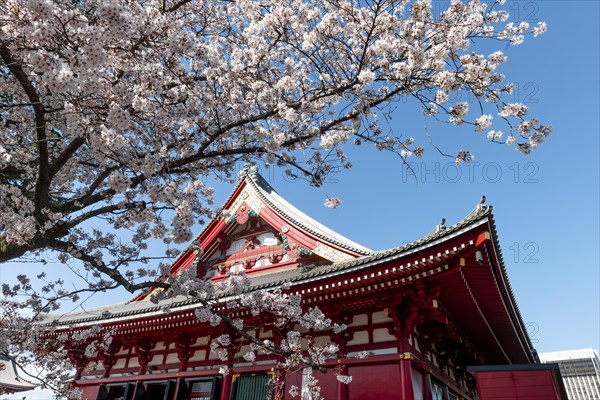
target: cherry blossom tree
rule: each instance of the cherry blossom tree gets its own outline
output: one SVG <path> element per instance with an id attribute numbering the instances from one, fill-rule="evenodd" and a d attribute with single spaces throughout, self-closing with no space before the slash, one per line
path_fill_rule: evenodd
<path id="1" fill-rule="evenodd" d="M 368 0 L 239 0 L 235 1 L 175 0 L 5 0 L 0 3 L 0 263 L 27 257 L 42 261 L 44 251 L 56 252 L 69 269 L 75 259 L 83 265 L 87 287 L 67 290 L 61 281 L 46 281 L 39 291 L 26 276 L 20 276 L 20 285 L 3 285 L 2 329 L 9 334 L 0 339 L 0 353 L 38 360 L 45 357 L 32 355 L 39 332 L 29 324 L 43 314 L 57 308 L 61 299 L 77 299 L 82 292 L 122 287 L 132 292 L 162 284 L 169 293 L 201 297 L 210 287 L 206 282 L 174 285 L 152 280 L 155 266 L 173 253 L 159 254 L 147 250 L 148 239 L 162 239 L 166 245 L 192 240 L 192 227 L 215 215 L 212 206 L 213 189 L 204 183 L 209 175 L 229 181 L 238 162 L 257 162 L 284 168 L 288 174 L 318 186 L 337 169 L 351 167 L 343 147 L 362 144 L 398 154 L 402 160 L 422 156 L 430 140 L 383 134 L 386 114 L 408 96 L 420 105 L 424 116 L 482 132 L 491 142 L 499 142 L 528 155 L 549 135 L 551 128 L 528 116 L 527 106 L 508 101 L 513 87 L 499 70 L 507 58 L 501 51 L 481 55 L 476 49 L 481 40 L 519 45 L 527 35 L 537 36 L 546 30 L 545 23 L 508 22 L 509 15 L 500 2 L 454 0 L 437 16 L 430 1 Z M 293 358 L 296 337 L 290 337 L 286 350 L 255 342 L 256 346 Z M 294 314 L 285 316 L 317 325 L 317 320 L 293 306 Z M 237 325 L 225 315 L 216 315 L 206 302 L 207 317 Z M 470 161 L 474 155 L 463 149 L 453 156 L 457 163 Z M 91 222 L 100 220 L 111 228 L 111 233 L 89 228 Z M 455 93 L 468 93 L 475 102 L 452 102 Z M 263 303 L 272 313 L 282 312 L 281 305 L 275 301 Z M 59 357 L 55 351 L 41 366 L 52 367 Z M 301 356 L 303 362 L 317 366 L 321 357 Z M 330 208 L 341 205 L 336 198 L 325 201 Z M 279 301 L 297 303 L 279 292 Z"/>

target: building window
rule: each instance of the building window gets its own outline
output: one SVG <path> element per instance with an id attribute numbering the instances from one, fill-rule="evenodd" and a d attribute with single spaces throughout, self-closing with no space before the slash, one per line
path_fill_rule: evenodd
<path id="1" fill-rule="evenodd" d="M 97 398 L 99 400 L 131 400 L 133 397 L 135 386 L 133 383 L 126 383 L 124 384 L 115 384 L 104 386 L 105 385 L 100 386 Z"/>
<path id="2" fill-rule="evenodd" d="M 257 374 L 241 375 L 236 378 L 232 386 L 232 400 L 263 400 L 272 398 L 273 386 L 273 381 L 270 375 L 263 373 L 261 374 Z"/>
<path id="3" fill-rule="evenodd" d="M 443 386 L 437 382 L 433 381 L 432 382 L 432 400 L 443 400 Z"/>
<path id="4" fill-rule="evenodd" d="M 411 378 L 412 382 L 413 392 L 414 399 L 420 399 L 424 398 L 423 383 L 423 374 L 413 368 L 411 368 Z"/>
<path id="5" fill-rule="evenodd" d="M 214 400 L 219 398 L 220 393 L 221 377 L 211 377 L 209 378 L 190 379 L 180 382 L 179 393 L 177 399 L 188 400 Z"/>
<path id="6" fill-rule="evenodd" d="M 176 380 L 170 380 L 166 381 L 158 381 L 139 383 L 137 385 L 135 392 L 134 400 L 169 400 L 173 399 L 176 384 Z"/>

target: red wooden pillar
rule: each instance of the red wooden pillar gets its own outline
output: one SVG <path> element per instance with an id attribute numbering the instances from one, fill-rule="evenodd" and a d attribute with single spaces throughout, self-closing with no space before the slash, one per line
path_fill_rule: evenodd
<path id="1" fill-rule="evenodd" d="M 106 378 L 110 376 L 111 370 L 116 360 L 115 354 L 119 351 L 120 346 L 115 343 L 111 343 L 105 351 L 99 352 L 99 356 L 102 362 L 104 369 L 103 373 L 102 378 Z"/>
<path id="2" fill-rule="evenodd" d="M 283 400 L 285 396 L 285 379 L 287 373 L 282 370 L 279 365 L 283 364 L 285 360 L 283 356 L 278 355 L 276 359 L 277 361 L 277 366 L 275 367 L 273 379 L 273 400 Z M 276 346 L 280 346 L 285 335 L 285 333 L 274 329 L 272 331 L 274 341 Z"/>
<path id="3" fill-rule="evenodd" d="M 81 367 L 77 366 L 76 369 L 76 373 L 74 377 L 73 382 L 75 382 L 81 379 L 82 373 L 83 373 L 84 367 Z"/>
<path id="4" fill-rule="evenodd" d="M 423 281 L 419 280 L 414 285 L 412 290 L 407 290 L 402 300 L 397 304 L 385 309 L 386 314 L 394 321 L 394 332 L 398 342 L 399 364 L 401 388 L 401 398 L 404 400 L 415 400 L 414 395 L 412 377 L 412 366 L 414 359 L 409 342 L 409 338 L 415 329 L 423 320 L 422 311 L 433 307 L 433 300 L 438 294 L 437 288 L 429 289 L 425 288 Z M 424 393 L 428 393 L 431 398 L 430 389 L 424 388 Z"/>
<path id="5" fill-rule="evenodd" d="M 232 350 L 228 350 L 228 356 L 227 365 L 229 369 L 229 373 L 223 377 L 222 388 L 221 393 L 220 400 L 229 400 L 231 395 L 232 379 L 233 372 L 232 368 L 233 364 L 233 358 L 234 354 Z"/>
<path id="6" fill-rule="evenodd" d="M 229 374 L 225 375 L 223 379 L 223 383 L 221 393 L 220 400 L 229 400 L 230 398 L 232 382 L 232 373 L 230 370 Z"/>
<path id="7" fill-rule="evenodd" d="M 152 355 L 150 351 L 154 346 L 155 342 L 148 340 L 141 340 L 136 346 L 134 350 L 138 358 L 138 361 L 140 366 L 138 371 L 138 375 L 142 375 L 146 373 L 147 367 L 149 362 L 152 358 Z"/>
<path id="8" fill-rule="evenodd" d="M 346 346 L 347 336 L 348 334 L 344 332 L 335 335 L 334 339 L 335 343 L 339 346 L 339 354 L 346 354 L 347 350 Z M 349 386 L 348 384 L 337 381 L 337 386 L 338 400 L 349 400 Z M 345 364 L 341 364 L 342 360 L 338 359 L 338 363 L 342 365 L 339 366 L 339 371 L 340 375 L 348 375 L 348 369 Z M 349 324 L 352 320 L 346 318 L 343 322 Z"/>
<path id="9" fill-rule="evenodd" d="M 413 306 L 406 310 L 399 312 L 398 307 L 393 307 L 388 310 L 388 314 L 394 322 L 394 332 L 397 339 L 399 358 L 399 372 L 400 392 L 402 400 L 415 400 L 413 391 L 411 371 L 412 356 L 408 339 L 409 336 L 412 331 L 412 324 L 416 310 Z M 409 313 L 411 318 L 407 317 Z"/>
<path id="10" fill-rule="evenodd" d="M 179 372 L 185 372 L 187 369 L 187 365 L 189 360 L 190 352 L 190 346 L 192 342 L 191 337 L 184 335 L 180 335 L 177 339 L 175 345 L 176 352 L 180 362 L 179 367 Z"/>
<path id="11" fill-rule="evenodd" d="M 191 337 L 184 334 L 181 334 L 176 338 L 175 343 L 175 347 L 176 353 L 180 362 L 179 367 L 179 372 L 185 372 L 187 369 L 187 365 L 189 360 L 190 352 L 190 346 L 193 340 L 192 341 Z M 180 390 L 180 386 L 182 385 L 183 378 L 176 379 L 175 392 L 174 390 L 175 396 L 178 396 Z M 169 346 L 165 346 L 168 348 Z"/>
<path id="12" fill-rule="evenodd" d="M 349 384 L 343 383 L 338 380 L 337 382 L 338 400 L 348 400 L 349 398 Z M 348 370 L 346 365 L 341 365 L 340 370 L 340 375 L 348 375 Z"/>
<path id="13" fill-rule="evenodd" d="M 87 363 L 84 354 L 85 349 L 73 349 L 68 349 L 68 355 L 73 365 L 77 369 L 73 381 L 78 381 L 81 377 L 85 367 Z"/>
<path id="14" fill-rule="evenodd" d="M 107 355 L 103 358 L 102 362 L 104 369 L 104 371 L 102 375 L 102 378 L 106 378 L 110 376 L 110 371 L 112 367 L 113 363 L 113 357 L 109 355 Z"/>
<path id="15" fill-rule="evenodd" d="M 401 400 L 420 400 L 418 399 L 414 399 L 414 394 L 413 389 L 411 372 L 412 354 L 407 352 L 399 355 L 400 359 L 399 364 L 400 375 L 401 395 Z"/>

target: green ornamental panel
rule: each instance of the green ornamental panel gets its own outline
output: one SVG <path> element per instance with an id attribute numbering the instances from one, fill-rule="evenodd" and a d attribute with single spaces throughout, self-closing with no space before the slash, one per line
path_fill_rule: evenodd
<path id="1" fill-rule="evenodd" d="M 270 376 L 267 374 L 254 374 L 250 375 L 242 375 L 237 378 L 234 384 L 233 391 L 232 400 L 268 400 L 272 398 L 273 387 L 273 383 Z"/>

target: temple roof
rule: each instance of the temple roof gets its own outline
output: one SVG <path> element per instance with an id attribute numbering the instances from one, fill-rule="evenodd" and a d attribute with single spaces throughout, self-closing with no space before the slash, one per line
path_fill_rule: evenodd
<path id="1" fill-rule="evenodd" d="M 311 281 L 315 281 L 339 274 L 343 274 L 402 258 L 419 251 L 434 247 L 442 242 L 447 241 L 474 227 L 486 224 L 491 222 L 493 227 L 492 208 L 478 206 L 467 217 L 449 228 L 439 226 L 429 234 L 413 242 L 397 247 L 385 250 L 372 252 L 368 255 L 337 262 L 331 264 L 281 270 L 252 277 L 251 282 L 251 290 L 268 289 L 273 289 L 281 286 L 285 283 L 290 283 L 292 287 Z M 139 318 L 143 313 L 144 317 L 164 313 L 165 306 L 169 306 L 171 312 L 184 309 L 194 308 L 197 303 L 194 299 L 182 296 L 174 298 L 163 300 L 157 304 L 131 301 L 70 313 L 50 315 L 45 322 L 73 326 L 80 325 L 84 326 L 95 322 L 108 323 L 135 318 Z M 512 292 L 509 287 L 512 302 L 516 304 Z M 502 267 L 507 284 L 508 280 Z M 223 298 L 229 293 L 222 293 Z"/>
<path id="2" fill-rule="evenodd" d="M 37 386 L 24 380 L 18 376 L 15 365 L 13 361 L 1 355 L 0 356 L 0 393 L 12 393 L 25 391 L 34 389 Z"/>
<path id="3" fill-rule="evenodd" d="M 334 232 L 302 213 L 278 195 L 253 167 L 242 170 L 235 189 L 223 207 L 224 213 L 209 223 L 192 247 L 176 260 L 171 269 L 173 275 L 192 265 L 208 264 L 209 268 L 218 265 L 218 274 L 211 275 L 213 280 L 226 279 L 232 265 L 246 265 L 251 284 L 250 290 L 272 290 L 289 284 L 289 292 L 301 294 L 307 306 L 325 306 L 333 300 L 339 306 L 353 307 L 355 294 L 364 294 L 361 301 L 378 301 L 382 290 L 391 290 L 400 295 L 418 280 L 438 288 L 440 305 L 455 324 L 472 338 L 478 348 L 486 349 L 488 360 L 497 363 L 531 363 L 537 360 L 507 276 L 499 244 L 491 206 L 485 206 L 485 196 L 470 214 L 454 225 L 446 227 L 444 219 L 427 235 L 413 242 L 382 251 L 371 251 Z M 49 316 L 45 323 L 53 325 L 56 333 L 62 329 L 83 329 L 95 324 L 111 326 L 128 335 L 145 332 L 165 326 L 177 327 L 180 322 L 173 324 L 175 318 L 193 323 L 198 300 L 181 296 L 163 300 L 156 304 L 139 298 L 134 301 L 83 311 Z M 269 245 L 259 243 L 249 251 L 225 249 L 232 242 L 240 243 L 250 237 L 253 244 L 260 229 L 267 229 L 272 244 L 278 237 L 286 242 Z M 285 260 L 266 261 L 276 252 L 287 251 Z M 232 293 L 216 292 L 214 300 L 224 303 Z M 244 264 L 259 257 L 264 264 Z M 288 258 L 294 245 L 297 252 Z"/>

